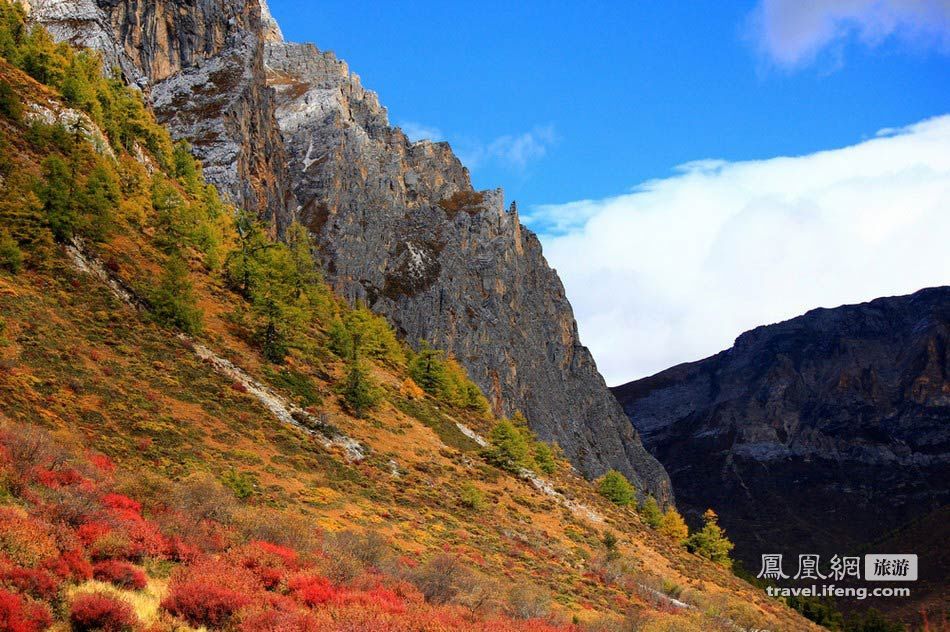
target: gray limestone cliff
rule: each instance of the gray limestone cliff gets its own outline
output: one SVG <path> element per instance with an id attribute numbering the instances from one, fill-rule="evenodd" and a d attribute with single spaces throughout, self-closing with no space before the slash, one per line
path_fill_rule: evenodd
<path id="1" fill-rule="evenodd" d="M 228 0 L 159 0 L 151 2 L 128 0 L 29 0 L 30 18 L 43 24 L 56 38 L 101 51 L 107 66 L 118 68 L 129 82 L 143 89 L 159 120 L 168 127 L 176 139 L 187 139 L 204 165 L 206 177 L 234 202 L 252 210 L 279 226 L 288 222 L 295 204 L 290 191 L 283 146 L 274 117 L 273 92 L 267 88 L 263 68 L 264 35 L 277 27 L 259 3 Z"/>
<path id="2" fill-rule="evenodd" d="M 391 126 L 375 94 L 366 90 L 342 62 L 312 46 L 285 43 L 265 4 L 252 0 L 31 0 L 32 17 L 49 28 L 56 37 L 95 48 L 145 91 L 158 116 L 178 138 L 188 139 L 204 164 L 206 175 L 236 202 L 274 220 L 278 229 L 299 214 L 316 237 L 328 278 L 339 292 L 387 316 L 410 343 L 425 339 L 452 351 L 488 396 L 499 414 L 521 410 L 542 439 L 557 441 L 581 472 L 592 477 L 614 467 L 663 500 L 672 497 L 664 469 L 648 454 L 601 377 L 588 350 L 580 343 L 571 308 L 557 274 L 545 263 L 537 237 L 520 225 L 515 209 L 505 210 L 501 191 L 473 192 L 468 172 L 445 143 L 410 142 L 400 130 Z"/>
<path id="3" fill-rule="evenodd" d="M 666 474 L 642 446 L 601 377 L 587 348 L 580 343 L 573 313 L 556 272 L 547 265 L 536 236 L 520 224 L 515 207 L 505 210 L 502 191 L 473 192 L 468 172 L 445 143 L 412 142 L 390 123 L 374 92 L 366 90 L 345 63 L 313 46 L 272 41 L 265 47 L 269 82 L 277 93 L 277 116 L 287 149 L 301 219 L 317 237 L 324 264 L 337 291 L 386 315 L 410 343 L 425 339 L 452 351 L 482 388 L 500 415 L 520 410 L 543 439 L 556 441 L 581 471 L 593 477 L 612 467 L 626 473 L 635 483 L 665 499 L 670 497 Z"/>

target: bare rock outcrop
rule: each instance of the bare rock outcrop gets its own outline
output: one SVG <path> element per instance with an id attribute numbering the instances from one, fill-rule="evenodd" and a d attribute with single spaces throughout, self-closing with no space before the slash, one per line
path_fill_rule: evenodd
<path id="1" fill-rule="evenodd" d="M 499 414 L 522 411 L 541 438 L 556 441 L 584 474 L 594 477 L 613 467 L 625 473 L 639 486 L 665 499 L 670 497 L 666 473 L 645 450 L 604 383 L 587 348 L 580 343 L 572 310 L 556 272 L 547 265 L 536 236 L 520 224 L 515 206 L 506 210 L 501 190 L 474 192 L 467 172 L 446 143 L 410 142 L 402 131 L 390 125 L 386 111 L 343 62 L 311 45 L 271 42 L 265 47 L 268 78 L 277 93 L 277 114 L 287 151 L 301 218 L 316 236 L 329 278 L 339 292 L 353 300 L 361 300 L 389 318 L 412 344 L 423 338 L 452 351 L 486 393 Z"/>
<path id="2" fill-rule="evenodd" d="M 742 334 L 731 349 L 697 362 L 682 365 L 613 389 L 647 446 L 669 471 L 680 508 L 695 521 L 707 507 L 713 507 L 737 546 L 736 553 L 753 565 L 768 552 L 846 554 L 950 502 L 950 286 L 833 309 L 817 309 L 799 317 Z M 907 542 L 906 551 L 917 552 L 914 542 Z"/>

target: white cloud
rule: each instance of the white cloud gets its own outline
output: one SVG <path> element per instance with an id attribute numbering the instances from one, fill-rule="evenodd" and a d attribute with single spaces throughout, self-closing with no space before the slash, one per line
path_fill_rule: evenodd
<path id="1" fill-rule="evenodd" d="M 855 35 L 865 46 L 874 47 L 892 37 L 916 49 L 934 49 L 946 53 L 950 52 L 950 2 L 946 0 L 760 0 L 750 17 L 751 34 L 767 57 L 780 66 L 792 68 L 808 64 L 825 52 L 829 52 L 839 64 L 842 53 L 842 42 Z"/>
<path id="2" fill-rule="evenodd" d="M 676 364 L 705 357 L 730 346 L 737 335 L 753 327 L 793 317 L 819 305 L 829 307 L 911 292 L 926 286 L 950 284 L 950 114 L 897 130 L 850 147 L 802 156 L 745 162 L 701 161 L 684 166 L 671 178 L 647 182 L 627 195 L 530 209 L 526 216 L 541 230 L 546 256 L 561 275 L 578 317 L 582 339 L 591 349 L 609 384 L 645 376 Z"/>
<path id="3" fill-rule="evenodd" d="M 445 138 L 441 130 L 438 128 L 411 121 L 400 123 L 400 127 L 412 143 L 422 140 L 429 140 L 435 142 L 441 141 Z"/>
<path id="4" fill-rule="evenodd" d="M 531 163 L 543 158 L 547 153 L 550 147 L 557 143 L 558 137 L 552 124 L 547 126 L 538 126 L 529 131 L 518 134 L 500 136 L 487 143 L 477 142 L 460 142 L 458 153 L 463 163 L 471 169 L 476 169 L 487 164 L 497 164 L 507 168 L 522 171 Z"/>

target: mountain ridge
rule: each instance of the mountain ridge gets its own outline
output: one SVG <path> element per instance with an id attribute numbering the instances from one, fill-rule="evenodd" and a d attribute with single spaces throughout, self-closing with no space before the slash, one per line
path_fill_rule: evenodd
<path id="1" fill-rule="evenodd" d="M 801 316 L 744 332 L 730 349 L 696 362 L 680 364 L 658 374 L 612 389 L 647 446 L 669 470 L 680 506 L 693 520 L 709 505 L 715 508 L 737 545 L 736 554 L 753 567 L 761 554 L 770 552 L 840 554 L 858 549 L 881 536 L 939 508 L 950 500 L 950 435 L 945 421 L 950 413 L 950 287 L 934 287 L 905 296 L 883 297 L 864 303 L 812 310 Z"/>
<path id="2" fill-rule="evenodd" d="M 673 498 L 665 471 L 645 449 L 605 385 L 587 348 L 580 343 L 573 314 L 557 274 L 545 262 L 538 239 L 519 223 L 516 212 L 505 212 L 501 192 L 474 192 L 467 171 L 444 143 L 411 143 L 399 129 L 391 127 L 376 94 L 364 89 L 342 61 L 311 46 L 285 43 L 264 2 L 246 0 L 180 0 L 157 3 L 32 0 L 32 18 L 50 27 L 58 38 L 99 49 L 116 60 L 130 82 L 143 87 L 157 115 L 177 139 L 189 139 L 209 178 L 232 200 L 268 219 L 279 234 L 298 216 L 317 238 L 318 252 L 333 288 L 354 302 L 361 300 L 388 317 L 413 346 L 423 338 L 454 353 L 501 414 L 523 413 L 539 436 L 557 442 L 583 474 L 593 478 L 611 468 L 620 470 L 642 490 L 664 500 Z"/>

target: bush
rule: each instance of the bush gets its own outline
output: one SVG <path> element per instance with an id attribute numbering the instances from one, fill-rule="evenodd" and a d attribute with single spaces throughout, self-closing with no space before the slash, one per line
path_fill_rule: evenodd
<path id="1" fill-rule="evenodd" d="M 0 588 L 0 630 L 7 632 L 38 632 L 47 628 L 52 624 L 52 616 L 48 609 L 41 604 L 25 603 L 20 596 Z"/>
<path id="2" fill-rule="evenodd" d="M 615 504 L 622 506 L 627 506 L 635 501 L 636 493 L 635 489 L 623 474 L 615 470 L 610 470 L 597 481 L 598 492 L 603 496 Z"/>
<path id="3" fill-rule="evenodd" d="M 718 516 L 712 509 L 708 509 L 704 514 L 704 525 L 702 529 L 692 534 L 687 541 L 687 549 L 694 553 L 729 568 L 732 564 L 729 554 L 735 545 L 726 537 L 724 532 L 718 524 Z"/>
<path id="4" fill-rule="evenodd" d="M 127 589 L 140 590 L 144 589 L 147 584 L 147 578 L 144 572 L 130 563 L 116 560 L 107 560 L 94 564 L 93 569 L 93 577 L 98 580 L 110 583 L 118 587 Z"/>
<path id="5" fill-rule="evenodd" d="M 550 616 L 551 612 L 552 599 L 550 593 L 538 587 L 527 584 L 517 584 L 508 591 L 506 611 L 512 618 L 528 620 L 533 619 L 542 619 Z"/>
<path id="6" fill-rule="evenodd" d="M 466 570 L 456 557 L 446 554 L 439 554 L 429 560 L 422 566 L 414 570 L 410 576 L 410 580 L 419 590 L 427 602 L 437 604 L 444 604 L 449 602 L 457 596 L 467 575 Z"/>
<path id="7" fill-rule="evenodd" d="M 228 566 L 217 560 L 207 560 L 181 569 L 174 574 L 170 583 L 167 595 L 160 605 L 170 613 L 183 619 L 194 626 L 206 626 L 210 628 L 224 627 L 230 623 L 235 614 L 243 608 L 261 599 L 258 593 L 260 585 L 251 571 L 245 569 Z"/>
<path id="8" fill-rule="evenodd" d="M 38 600 L 47 601 L 52 601 L 57 598 L 61 585 L 61 580 L 46 570 L 40 569 L 25 568 L 14 566 L 5 566 L 0 571 L 0 584 L 1 584 L 20 593 L 27 594 Z"/>
<path id="9" fill-rule="evenodd" d="M 102 594 L 89 593 L 79 595 L 74 599 L 70 607 L 69 617 L 73 630 L 77 632 L 130 632 L 137 626 L 138 621 L 131 605 L 124 601 Z"/>
<path id="10" fill-rule="evenodd" d="M 477 511 L 482 509 L 485 504 L 485 497 L 483 492 L 471 483 L 465 483 L 460 493 L 460 501 L 463 506 L 469 509 Z"/>

